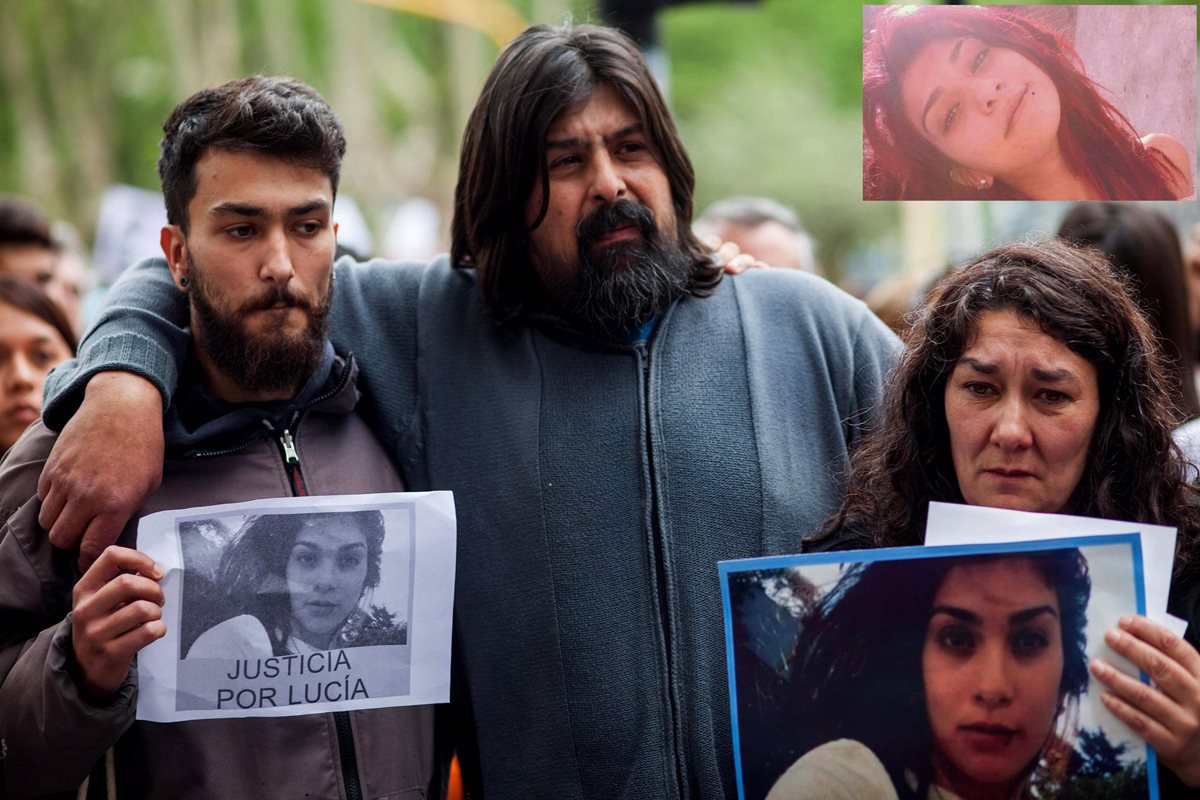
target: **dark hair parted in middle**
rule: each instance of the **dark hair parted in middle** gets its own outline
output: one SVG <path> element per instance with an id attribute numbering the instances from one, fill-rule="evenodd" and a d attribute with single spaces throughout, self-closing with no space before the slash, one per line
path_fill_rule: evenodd
<path id="1" fill-rule="evenodd" d="M 548 130 L 558 117 L 587 103 L 598 85 L 608 85 L 639 116 L 657 160 L 668 179 L 677 222 L 676 234 L 681 250 L 695 261 L 689 291 L 698 297 L 710 293 L 722 276 L 692 232 L 694 170 L 662 97 L 633 41 L 617 30 L 589 25 L 556 27 L 537 25 L 526 30 L 505 48 L 489 75 L 464 132 L 452 227 L 452 261 L 458 267 L 475 267 L 488 312 L 499 321 L 517 320 L 530 311 L 540 283 L 528 255 L 529 233 L 545 219 L 550 197 L 545 147 Z M 540 193 L 538 211 L 530 225 L 525 213 L 536 191 Z"/>
<path id="2" fill-rule="evenodd" d="M 1163 361 L 1152 330 L 1134 300 L 1126 279 L 1114 272 L 1100 254 L 1050 239 L 1037 244 L 1009 244 L 990 251 L 941 279 L 919 310 L 905 339 L 906 347 L 884 392 L 882 423 L 852 457 L 846 502 L 817 540 L 839 534 L 860 546 L 921 544 L 929 501 L 963 502 L 952 460 L 944 403 L 946 381 L 975 333 L 982 313 L 1011 310 L 1089 362 L 1096 369 L 1100 408 L 1083 473 L 1063 512 L 1173 526 L 1179 529 L 1178 565 L 1194 561 L 1200 524 L 1195 515 L 1195 490 L 1184 481 L 1184 461 L 1171 436 L 1176 420 Z"/>
<path id="3" fill-rule="evenodd" d="M 6 304 L 40 319 L 50 325 L 60 336 L 73 355 L 77 349 L 77 340 L 68 320 L 61 308 L 36 285 L 19 279 L 0 276 L 0 304 Z"/>
<path id="4" fill-rule="evenodd" d="M 284 77 L 251 76 L 199 91 L 178 105 L 164 122 L 158 167 L 169 222 L 188 230 L 187 207 L 196 190 L 195 164 L 209 147 L 238 152 L 258 152 L 319 170 L 329 178 L 335 196 L 338 188 L 341 162 L 346 146 L 342 125 L 337 115 L 313 88 L 295 79 Z"/>

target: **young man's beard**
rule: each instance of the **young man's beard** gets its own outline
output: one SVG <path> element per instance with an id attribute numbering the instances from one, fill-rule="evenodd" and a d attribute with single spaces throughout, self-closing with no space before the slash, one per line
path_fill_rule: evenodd
<path id="1" fill-rule="evenodd" d="M 564 309 L 575 319 L 597 333 L 615 340 L 623 340 L 669 306 L 691 288 L 693 260 L 681 250 L 676 237 L 666 235 L 658 229 L 651 211 L 643 205 L 627 200 L 619 200 L 597 209 L 581 220 L 577 228 L 578 248 L 578 276 L 563 300 Z M 593 242 L 623 224 L 637 227 L 640 237 L 598 246 Z"/>
<path id="2" fill-rule="evenodd" d="M 332 277 L 316 305 L 282 287 L 272 287 L 230 311 L 213 304 L 200 270 L 196 269 L 188 253 L 188 265 L 192 283 L 189 298 L 194 311 L 196 346 L 202 348 L 218 371 L 243 390 L 252 393 L 297 392 L 319 367 L 323 355 L 332 295 Z M 303 330 L 293 335 L 277 329 L 258 333 L 247 332 L 243 319 L 248 313 L 270 308 L 280 300 L 307 313 L 307 324 Z"/>

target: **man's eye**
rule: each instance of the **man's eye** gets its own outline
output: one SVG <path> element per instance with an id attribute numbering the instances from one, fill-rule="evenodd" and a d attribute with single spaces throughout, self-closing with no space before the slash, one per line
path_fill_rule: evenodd
<path id="1" fill-rule="evenodd" d="M 322 223 L 318 221 L 311 220 L 299 223 L 296 227 L 297 231 L 303 235 L 314 235 L 320 232 L 324 227 Z"/>
<path id="2" fill-rule="evenodd" d="M 567 167 L 572 166 L 581 162 L 580 156 L 575 155 L 566 155 L 554 160 L 551 164 L 551 168 Z"/>
<path id="3" fill-rule="evenodd" d="M 238 225 L 226 229 L 226 233 L 233 238 L 238 239 L 246 239 L 253 235 L 254 231 L 253 226 L 247 225 Z"/>

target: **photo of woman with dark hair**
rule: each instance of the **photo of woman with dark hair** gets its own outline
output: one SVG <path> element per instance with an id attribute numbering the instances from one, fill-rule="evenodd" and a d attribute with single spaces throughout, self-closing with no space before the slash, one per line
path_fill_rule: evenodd
<path id="1" fill-rule="evenodd" d="M 406 623 L 393 624 L 390 612 L 370 603 L 371 590 L 380 585 L 384 530 L 383 515 L 377 510 L 294 514 L 263 514 L 249 519 L 224 550 L 214 583 L 221 595 L 208 613 L 221 621 L 204 631 L 187 650 L 187 658 L 259 658 L 272 655 L 300 655 L 345 647 L 404 644 L 408 635 Z"/>
<path id="2" fill-rule="evenodd" d="M 793 752 L 800 755 L 768 793 L 769 800 L 792 798 L 1023 798 L 1037 772 L 1061 781 L 1073 745 L 1080 698 L 1088 687 L 1085 627 L 1091 587 L 1087 561 L 1077 548 L 1022 553 L 931 558 L 854 564 L 802 619 L 786 713 L 796 721 Z"/>
<path id="3" fill-rule="evenodd" d="M 1105 98 L 1101 88 L 1088 75 L 1077 51 L 1066 37 L 1039 22 L 1035 11 L 1019 7 L 987 6 L 898 6 L 880 10 L 865 23 L 863 63 L 864 199 L 910 200 L 1007 199 L 1060 200 L 1182 200 L 1194 194 L 1192 164 L 1185 147 L 1176 138 L 1164 133 L 1139 134 L 1121 109 Z"/>

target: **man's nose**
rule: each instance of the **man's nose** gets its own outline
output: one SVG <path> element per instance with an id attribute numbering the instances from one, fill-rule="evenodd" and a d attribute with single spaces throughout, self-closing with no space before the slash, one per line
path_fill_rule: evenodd
<path id="1" fill-rule="evenodd" d="M 264 281 L 281 285 L 286 285 L 294 275 L 294 268 L 292 263 L 291 244 L 284 230 L 273 230 L 264 238 L 264 248 L 260 270 L 260 278 Z"/>
<path id="2" fill-rule="evenodd" d="M 602 151 L 597 153 L 594 159 L 592 174 L 592 189 L 591 194 L 593 199 L 601 203 L 612 203 L 625 197 L 627 189 L 619 164 L 615 162 L 609 153 Z"/>

